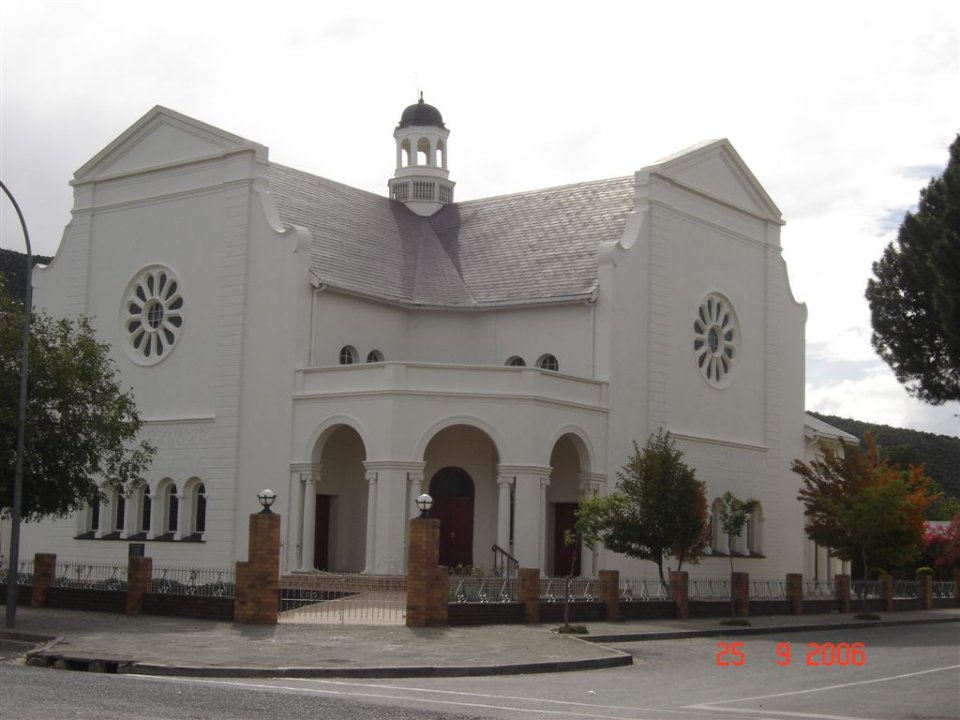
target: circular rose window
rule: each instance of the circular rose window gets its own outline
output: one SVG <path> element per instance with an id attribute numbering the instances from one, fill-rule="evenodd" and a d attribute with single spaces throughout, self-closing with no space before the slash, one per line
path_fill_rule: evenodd
<path id="1" fill-rule="evenodd" d="M 713 386 L 719 388 L 726 387 L 732 380 L 731 374 L 739 354 L 739 329 L 736 316 L 728 300 L 719 294 L 711 293 L 701 303 L 694 324 L 694 337 L 693 346 L 695 359 L 704 379 Z"/>
<path id="2" fill-rule="evenodd" d="M 141 271 L 130 283 L 124 297 L 121 309 L 121 321 L 126 350 L 131 359 L 142 365 L 153 365 L 165 358 L 172 350 L 178 340 L 183 324 L 183 308 L 184 302 L 179 281 L 171 270 L 163 266 L 151 266 Z"/>

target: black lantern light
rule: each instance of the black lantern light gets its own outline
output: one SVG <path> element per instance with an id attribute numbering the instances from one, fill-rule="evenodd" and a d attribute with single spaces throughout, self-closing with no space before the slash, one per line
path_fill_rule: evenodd
<path id="1" fill-rule="evenodd" d="M 433 498 L 428 494 L 424 493 L 417 497 L 416 502 L 415 500 L 417 506 L 420 511 L 420 518 L 425 519 L 429 518 L 430 509 L 433 507 Z"/>

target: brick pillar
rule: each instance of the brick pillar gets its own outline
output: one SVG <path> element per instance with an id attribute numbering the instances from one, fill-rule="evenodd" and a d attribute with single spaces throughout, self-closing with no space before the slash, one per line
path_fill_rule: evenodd
<path id="1" fill-rule="evenodd" d="M 53 584 L 55 576 L 57 555 L 48 553 L 36 553 L 34 557 L 34 570 L 31 605 L 33 607 L 47 607 L 48 590 Z"/>
<path id="2" fill-rule="evenodd" d="M 894 608 L 893 597 L 893 577 L 889 574 L 881 574 L 879 578 L 883 603 L 884 611 L 888 612 L 892 612 Z"/>
<path id="3" fill-rule="evenodd" d="M 798 573 L 788 573 L 786 576 L 786 592 L 787 598 L 790 604 L 790 611 L 792 615 L 803 615 L 803 575 Z"/>
<path id="4" fill-rule="evenodd" d="M 837 574 L 835 577 L 835 594 L 839 613 L 848 613 L 852 612 L 851 597 L 851 576 L 844 574 Z"/>
<path id="5" fill-rule="evenodd" d="M 932 588 L 933 578 L 929 575 L 921 575 L 919 578 L 920 589 L 921 609 L 928 610 L 933 608 L 933 597 Z"/>
<path id="6" fill-rule="evenodd" d="M 749 617 L 749 574 L 742 572 L 733 572 L 731 575 L 731 590 L 733 597 L 733 604 L 736 617 Z"/>
<path id="7" fill-rule="evenodd" d="M 538 568 L 519 568 L 519 575 L 520 586 L 519 593 L 520 602 L 524 604 L 524 623 L 540 623 L 540 572 Z"/>
<path id="8" fill-rule="evenodd" d="M 248 562 L 236 562 L 236 583 L 234 609 L 234 621 L 239 623 L 260 624 L 277 624 L 278 609 L 280 530 L 281 522 L 279 514 L 262 512 L 250 515 Z"/>
<path id="9" fill-rule="evenodd" d="M 600 594 L 601 600 L 604 604 L 605 619 L 608 621 L 616 621 L 619 617 L 619 571 L 613 570 L 599 570 L 600 590 Z"/>
<path id="10" fill-rule="evenodd" d="M 407 564 L 406 613 L 405 623 L 409 627 L 445 626 L 447 624 L 449 595 L 449 576 L 447 568 L 438 565 L 439 549 L 440 521 L 436 519 L 414 518 L 409 521 L 409 534 Z"/>
<path id="11" fill-rule="evenodd" d="M 149 589 L 152 577 L 152 558 L 142 557 L 133 557 L 128 560 L 126 607 L 126 613 L 130 615 L 139 615 L 142 610 L 142 602 L 143 596 Z"/>
<path id="12" fill-rule="evenodd" d="M 675 617 L 678 619 L 685 619 L 689 618 L 689 598 L 688 594 L 689 584 L 688 572 L 684 571 L 680 572 L 670 571 L 669 575 L 670 591 L 670 597 L 674 604 L 675 608 Z"/>

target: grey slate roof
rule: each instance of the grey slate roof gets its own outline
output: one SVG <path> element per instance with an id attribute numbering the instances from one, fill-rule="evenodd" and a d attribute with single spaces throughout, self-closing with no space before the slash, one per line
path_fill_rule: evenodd
<path id="1" fill-rule="evenodd" d="M 308 227 L 313 239 L 311 270 L 320 282 L 335 288 L 398 303 L 429 306 L 470 307 L 533 302 L 553 302 L 588 297 L 597 286 L 597 250 L 599 243 L 618 239 L 633 202 L 633 176 L 583 183 L 447 205 L 430 218 L 419 217 L 399 202 L 274 163 L 268 170 L 269 188 L 284 222 Z"/>

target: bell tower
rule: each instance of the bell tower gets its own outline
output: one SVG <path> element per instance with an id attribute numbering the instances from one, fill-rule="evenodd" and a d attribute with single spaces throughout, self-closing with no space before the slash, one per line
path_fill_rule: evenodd
<path id="1" fill-rule="evenodd" d="M 396 142 L 396 168 L 394 176 L 388 183 L 390 198 L 403 203 L 413 212 L 422 216 L 430 216 L 439 210 L 442 206 L 453 202 L 454 183 L 450 181 L 447 167 L 449 130 L 445 127 L 440 111 L 425 102 L 421 91 L 419 101 L 404 110 L 399 123 L 393 134 Z"/>

